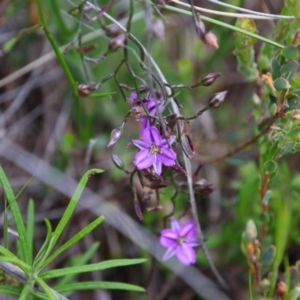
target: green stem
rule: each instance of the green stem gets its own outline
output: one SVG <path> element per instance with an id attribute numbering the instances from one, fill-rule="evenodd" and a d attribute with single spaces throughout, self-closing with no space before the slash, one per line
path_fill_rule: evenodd
<path id="1" fill-rule="evenodd" d="M 71 86 L 75 99 L 78 99 L 77 84 L 73 77 L 72 73 L 71 73 L 69 68 L 66 63 L 64 58 L 60 51 L 60 50 L 55 41 L 52 35 L 48 29 L 44 18 L 41 2 L 41 0 L 37 0 L 37 4 L 40 21 L 42 25 L 42 27 L 52 47 L 61 66 Z"/>

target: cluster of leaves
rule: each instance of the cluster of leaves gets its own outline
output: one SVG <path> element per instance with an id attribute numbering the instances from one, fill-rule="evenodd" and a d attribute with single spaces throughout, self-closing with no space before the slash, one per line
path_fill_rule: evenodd
<path id="1" fill-rule="evenodd" d="M 34 201 L 30 200 L 28 204 L 26 228 L 17 202 L 17 198 L 14 194 L 2 167 L 0 165 L 0 180 L 4 190 L 7 202 L 4 217 L 5 220 L 3 228 L 4 238 L 4 246 L 0 246 L 0 266 L 3 271 L 2 280 L 3 285 L 0 286 L 0 293 L 10 295 L 17 296 L 21 299 L 28 299 L 29 295 L 33 295 L 38 299 L 68 299 L 63 295 L 68 295 L 77 290 L 116 289 L 143 292 L 143 288 L 133 285 L 124 283 L 100 281 L 86 282 L 74 282 L 80 274 L 87 272 L 99 271 L 111 268 L 131 265 L 145 262 L 145 259 L 120 259 L 110 260 L 92 264 L 88 264 L 88 261 L 98 248 L 99 243 L 92 244 L 88 251 L 76 259 L 72 261 L 70 266 L 65 268 L 49 270 L 49 265 L 62 254 L 81 240 L 104 221 L 104 217 L 100 216 L 81 230 L 55 250 L 54 249 L 57 243 L 73 213 L 89 177 L 94 174 L 98 174 L 103 171 L 98 169 L 93 169 L 86 172 L 81 179 L 75 192 L 59 222 L 55 230 L 52 230 L 50 222 L 46 219 L 47 235 L 43 245 L 35 256 L 33 252 L 35 219 Z M 16 227 L 18 239 L 16 245 L 16 254 L 9 250 L 10 246 L 8 232 L 8 214 L 10 210 Z M 53 278 L 61 278 L 52 289 L 46 281 Z"/>

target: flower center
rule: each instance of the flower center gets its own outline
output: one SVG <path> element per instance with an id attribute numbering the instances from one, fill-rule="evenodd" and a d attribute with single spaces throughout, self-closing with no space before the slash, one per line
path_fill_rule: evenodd
<path id="1" fill-rule="evenodd" d="M 150 153 L 155 154 L 160 153 L 160 147 L 156 146 L 158 145 L 153 144 L 150 149 Z"/>
<path id="2" fill-rule="evenodd" d="M 185 238 L 183 235 L 181 238 L 180 236 L 177 240 L 177 243 L 180 245 L 184 243 L 185 242 Z"/>

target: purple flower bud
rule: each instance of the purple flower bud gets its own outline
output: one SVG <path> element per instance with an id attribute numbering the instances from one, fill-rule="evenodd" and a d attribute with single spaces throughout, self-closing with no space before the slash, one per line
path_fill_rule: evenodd
<path id="1" fill-rule="evenodd" d="M 114 38 L 120 35 L 120 28 L 116 25 L 114 24 L 110 26 L 105 28 L 104 31 L 105 29 L 106 36 L 111 37 L 109 38 Z"/>
<path id="2" fill-rule="evenodd" d="M 204 41 L 205 33 L 206 32 L 205 28 L 205 24 L 201 21 L 195 24 L 196 26 L 196 32 L 201 41 L 205 42 Z"/>
<path id="3" fill-rule="evenodd" d="M 123 132 L 123 128 L 121 127 L 117 127 L 119 128 L 116 128 L 112 130 L 109 142 L 107 145 L 107 149 L 108 148 L 116 143 L 121 137 Z"/>
<path id="4" fill-rule="evenodd" d="M 228 92 L 229 91 L 223 91 L 218 93 L 217 93 L 214 95 L 213 96 L 209 101 L 209 106 L 215 108 L 219 106 L 224 100 Z"/>
<path id="5" fill-rule="evenodd" d="M 159 19 L 153 19 L 153 23 L 152 21 L 151 24 L 148 29 L 148 31 L 154 34 L 154 36 L 158 38 L 159 40 L 164 41 L 165 27 L 163 21 Z"/>
<path id="6" fill-rule="evenodd" d="M 77 88 L 78 94 L 82 96 L 90 95 L 91 93 L 91 87 L 87 84 L 79 84 Z"/>
<path id="7" fill-rule="evenodd" d="M 204 86 L 208 86 L 212 85 L 215 81 L 215 80 L 222 74 L 218 72 L 216 73 L 211 73 L 206 75 L 201 78 L 201 84 Z"/>
<path id="8" fill-rule="evenodd" d="M 125 33 L 123 33 L 119 35 L 112 39 L 109 44 L 109 48 L 111 51 L 115 51 L 119 49 L 119 48 L 123 46 L 127 39 L 127 34 Z"/>
<path id="9" fill-rule="evenodd" d="M 209 32 L 204 35 L 204 40 L 203 40 L 205 44 L 212 46 L 217 49 L 219 48 L 217 36 L 212 32 Z"/>
<path id="10" fill-rule="evenodd" d="M 112 154 L 111 157 L 114 164 L 118 169 L 123 170 L 124 170 L 124 164 L 122 160 L 116 155 Z"/>

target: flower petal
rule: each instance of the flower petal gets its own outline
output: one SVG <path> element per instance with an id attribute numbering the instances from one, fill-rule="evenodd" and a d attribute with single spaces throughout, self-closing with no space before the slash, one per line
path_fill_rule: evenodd
<path id="1" fill-rule="evenodd" d="M 176 154 L 171 148 L 163 147 L 160 152 L 160 153 L 157 154 L 157 159 L 166 166 L 171 166 L 175 165 L 176 155 Z"/>
<path id="2" fill-rule="evenodd" d="M 181 226 L 179 233 L 181 237 L 185 237 L 187 238 L 194 239 L 197 233 L 196 230 L 196 225 L 194 221 L 192 220 L 190 220 L 186 222 Z"/>
<path id="3" fill-rule="evenodd" d="M 133 162 L 139 170 L 147 168 L 151 166 L 152 166 L 155 161 L 155 159 L 154 155 L 150 154 L 149 156 L 149 151 L 146 149 L 140 151 L 136 154 Z"/>
<path id="4" fill-rule="evenodd" d="M 162 163 L 158 160 L 156 160 L 153 164 L 153 166 L 154 170 L 157 175 L 160 175 L 162 171 Z"/>
<path id="5" fill-rule="evenodd" d="M 179 236 L 180 227 L 179 223 L 176 218 L 171 218 L 171 226 L 172 230 L 176 232 L 176 233 L 179 238 L 180 234 Z"/>
<path id="6" fill-rule="evenodd" d="M 177 241 L 178 235 L 171 229 L 163 229 L 160 236 L 160 244 L 165 247 L 175 247 L 177 245 Z"/>
<path id="7" fill-rule="evenodd" d="M 167 260 L 176 254 L 176 250 L 178 246 L 174 247 L 172 247 L 168 248 L 164 255 L 162 259 L 165 260 Z"/>
<path id="8" fill-rule="evenodd" d="M 189 265 L 195 263 L 196 261 L 196 254 L 193 248 L 187 244 L 185 243 L 184 243 L 176 248 L 176 255 L 179 261 L 185 265 Z"/>
<path id="9" fill-rule="evenodd" d="M 145 141 L 139 140 L 132 140 L 132 144 L 139 148 L 139 149 L 143 150 L 145 149 L 149 149 L 149 145 L 144 142 Z"/>
<path id="10" fill-rule="evenodd" d="M 143 135 L 144 141 L 150 145 L 154 144 L 158 146 L 160 146 L 162 139 L 162 138 L 158 129 L 154 126 L 150 126 L 148 130 L 143 131 Z"/>
<path id="11" fill-rule="evenodd" d="M 140 134 L 142 137 L 145 130 L 149 130 L 150 124 L 150 122 L 147 116 L 144 116 L 140 118 L 139 122 L 141 122 Z"/>
<path id="12" fill-rule="evenodd" d="M 136 93 L 132 92 L 127 100 L 129 103 L 134 103 L 138 98 Z"/>

